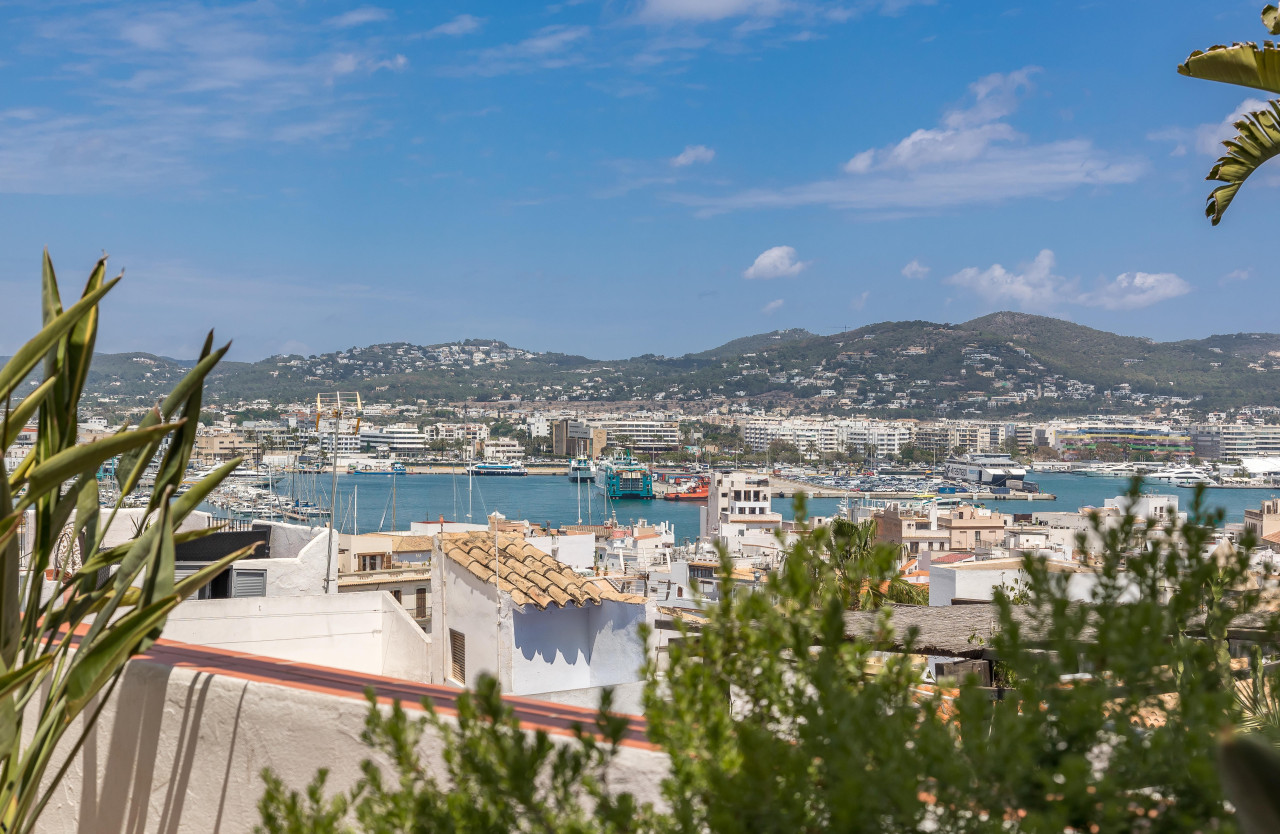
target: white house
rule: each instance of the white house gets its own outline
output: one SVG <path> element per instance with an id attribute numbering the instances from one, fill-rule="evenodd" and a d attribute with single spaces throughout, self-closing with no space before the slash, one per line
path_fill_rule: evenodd
<path id="1" fill-rule="evenodd" d="M 445 683 L 469 687 L 482 672 L 497 676 L 505 693 L 587 705 L 598 702 L 599 687 L 623 687 L 621 710 L 628 701 L 638 706 L 638 692 L 646 649 L 638 628 L 646 619 L 645 597 L 619 592 L 607 579 L 581 576 L 514 533 L 444 533 L 437 537 L 432 562 L 432 607 L 433 649 Z"/>
<path id="2" fill-rule="evenodd" d="M 700 509 L 701 539 L 711 543 L 722 542 L 733 557 L 775 563 L 782 558 L 781 548 L 774 534 L 783 526 L 782 514 L 772 511 L 770 482 L 767 476 L 753 473 L 735 472 L 716 474 L 710 486 L 707 507 Z"/>

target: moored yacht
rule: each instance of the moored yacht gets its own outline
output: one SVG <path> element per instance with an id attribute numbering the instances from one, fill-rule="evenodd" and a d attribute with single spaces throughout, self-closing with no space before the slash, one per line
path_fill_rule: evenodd
<path id="1" fill-rule="evenodd" d="M 570 465 L 568 475 L 570 482 L 590 482 L 594 480 L 596 475 L 596 467 L 595 463 L 592 459 L 585 457 L 580 458 L 575 458 Z"/>

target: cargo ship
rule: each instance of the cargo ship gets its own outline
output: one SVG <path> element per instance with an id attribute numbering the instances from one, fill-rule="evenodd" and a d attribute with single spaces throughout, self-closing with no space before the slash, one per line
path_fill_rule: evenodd
<path id="1" fill-rule="evenodd" d="M 602 489 L 609 499 L 651 499 L 655 497 L 652 484 L 652 476 L 649 469 L 635 460 L 628 453 L 622 456 L 603 460 L 596 466 L 595 485 Z"/>

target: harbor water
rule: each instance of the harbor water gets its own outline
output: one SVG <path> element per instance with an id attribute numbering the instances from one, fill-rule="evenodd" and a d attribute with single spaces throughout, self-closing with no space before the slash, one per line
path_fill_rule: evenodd
<path id="1" fill-rule="evenodd" d="M 700 502 L 653 500 L 604 500 L 603 492 L 589 483 L 575 484 L 562 476 L 484 477 L 469 479 L 464 475 L 401 475 L 394 478 L 394 507 L 392 502 L 393 480 L 390 475 L 341 475 L 338 479 L 338 528 L 350 532 L 357 524 L 360 532 L 408 528 L 411 521 L 436 520 L 442 516 L 447 520 L 482 522 L 495 510 L 508 518 L 560 526 L 581 522 L 598 524 L 611 517 L 623 524 L 644 519 L 652 523 L 671 521 L 678 542 L 698 537 Z M 989 507 L 1007 513 L 1074 511 L 1083 507 L 1096 506 L 1128 490 L 1127 479 L 1056 473 L 1037 473 L 1031 476 L 1054 500 L 990 502 Z M 1267 498 L 1276 497 L 1279 491 L 1264 489 L 1216 489 L 1207 490 L 1207 506 L 1224 508 L 1227 521 L 1242 521 L 1245 508 L 1257 508 Z M 1181 510 L 1189 506 L 1194 490 L 1156 483 L 1144 484 L 1144 492 L 1178 495 Z M 835 513 L 841 498 L 809 499 L 808 515 L 829 516 Z M 775 498 L 773 509 L 792 519 L 793 499 Z M 329 477 L 317 478 L 319 490 L 327 492 Z M 327 495 L 319 495 L 321 503 L 328 504 Z"/>

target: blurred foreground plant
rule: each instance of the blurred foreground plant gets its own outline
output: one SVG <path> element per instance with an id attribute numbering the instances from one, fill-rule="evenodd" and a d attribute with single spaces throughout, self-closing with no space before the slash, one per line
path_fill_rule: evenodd
<path id="1" fill-rule="evenodd" d="M 174 572 L 174 544 L 216 532 L 216 527 L 178 534 L 178 526 L 240 461 L 231 461 L 178 495 L 194 443 L 204 379 L 227 349 L 213 350 L 210 332 L 195 368 L 135 427 L 86 445 L 76 445 L 80 400 L 93 356 L 100 302 L 121 278 L 105 281 L 105 258 L 96 263 L 79 300 L 65 310 L 47 251 L 43 263 L 43 328 L 0 369 L 0 399 L 5 403 L 0 438 L 7 451 L 31 418 L 39 420 L 35 445 L 13 472 L 7 472 L 0 457 L 0 832 L 29 832 L 116 685 L 129 657 L 146 650 L 159 635 L 170 610 L 244 553 L 239 551 L 177 583 Z M 146 528 L 129 540 L 108 548 L 102 544 L 120 507 L 159 454 L 159 462 L 145 512 Z M 120 492 L 104 518 L 98 484 L 99 469 L 115 458 Z M 55 749 L 85 710 L 89 710 L 61 767 L 48 779 Z M 37 385 L 27 379 L 41 365 L 44 379 Z"/>

